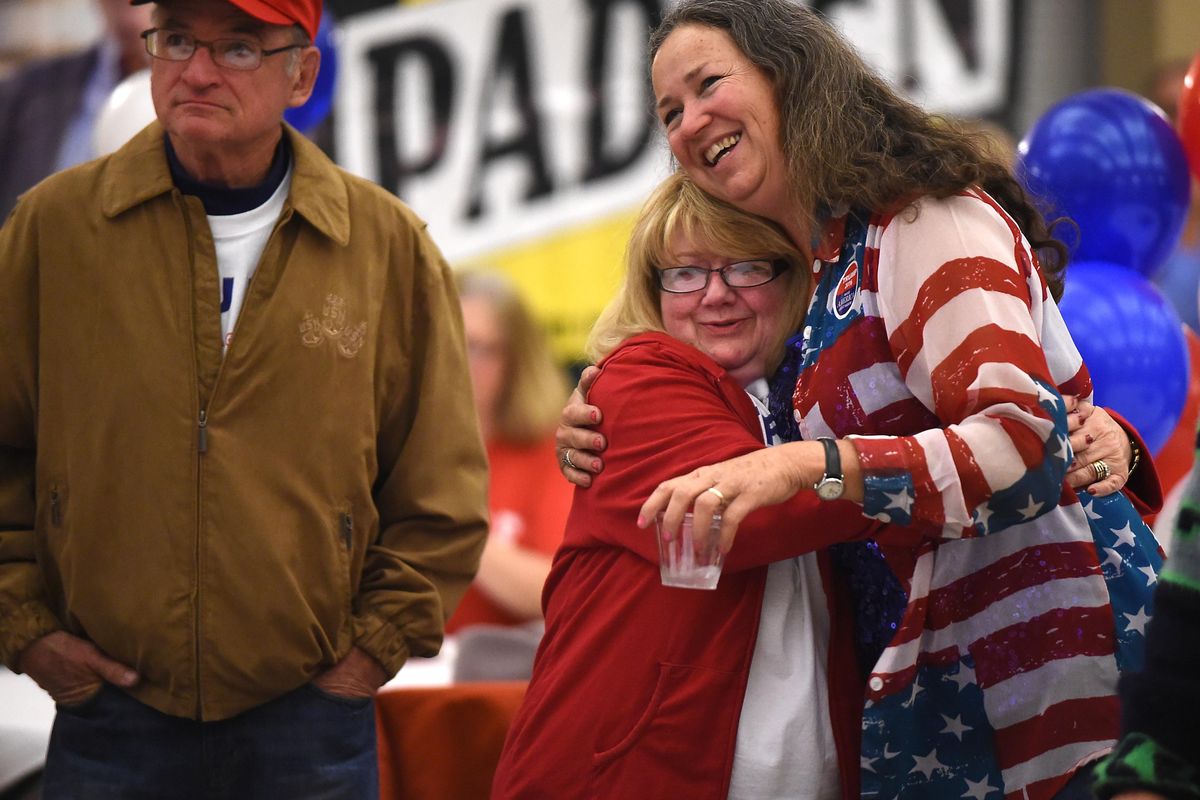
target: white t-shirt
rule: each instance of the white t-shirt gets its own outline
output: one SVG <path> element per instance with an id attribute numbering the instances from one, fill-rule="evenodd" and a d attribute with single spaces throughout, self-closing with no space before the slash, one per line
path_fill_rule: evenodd
<path id="1" fill-rule="evenodd" d="M 229 347 L 246 292 L 270 236 L 281 213 L 290 188 L 291 166 L 271 197 L 259 207 L 238 214 L 207 217 L 214 243 L 221 287 L 221 324 L 224 349 Z"/>
<path id="2" fill-rule="evenodd" d="M 827 670 L 829 616 L 815 553 L 769 564 L 758 632 L 738 728 L 729 796 L 731 800 L 836 800 L 840 795 L 840 779 L 828 703 Z M 746 388 L 760 413 L 760 421 L 767 418 L 767 383 L 762 379 Z M 768 438 L 764 424 L 764 441 L 771 445 L 779 444 L 777 437 Z M 781 530 L 778 535 L 803 535 L 802 531 Z"/>

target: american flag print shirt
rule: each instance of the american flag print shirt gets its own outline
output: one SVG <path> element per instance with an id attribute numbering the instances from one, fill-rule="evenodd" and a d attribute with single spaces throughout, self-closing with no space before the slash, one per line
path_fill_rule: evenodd
<path id="1" fill-rule="evenodd" d="M 1050 798 L 1077 768 L 1110 749 L 1120 729 L 1116 685 L 1121 670 L 1137 668 L 1161 555 L 1151 533 L 1124 494 L 1095 499 L 1069 489 L 1063 477 L 1072 458 L 1061 391 L 1091 398 L 1090 379 L 1018 227 L 986 193 L 974 190 L 944 199 L 925 198 L 894 214 L 850 214 L 830 224 L 814 267 L 817 283 L 802 335 L 793 342 L 795 420 L 801 438 L 854 436 L 865 481 L 864 513 L 914 532 L 910 538 L 878 543 L 907 593 L 907 605 L 890 641 L 868 678 L 861 758 L 862 796 L 884 798 Z"/>

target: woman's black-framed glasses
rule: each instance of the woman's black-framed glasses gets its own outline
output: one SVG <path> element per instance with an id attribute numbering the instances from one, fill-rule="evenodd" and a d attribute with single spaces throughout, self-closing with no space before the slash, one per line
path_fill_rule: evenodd
<path id="1" fill-rule="evenodd" d="M 679 266 L 656 270 L 659 287 L 665 292 L 680 294 L 696 292 L 707 288 L 713 274 L 718 274 L 726 286 L 734 289 L 755 287 L 771 282 L 787 269 L 788 263 L 783 259 L 758 259 L 732 263 L 723 267 L 710 269 L 697 266 Z"/>
<path id="2" fill-rule="evenodd" d="M 255 70 L 261 65 L 263 58 L 294 49 L 301 49 L 307 45 L 296 43 L 273 49 L 264 49 L 255 42 L 235 39 L 199 40 L 189 34 L 160 28 L 152 28 L 141 33 L 147 51 L 152 57 L 168 61 L 181 62 L 189 60 L 199 46 L 207 48 L 216 64 L 233 70 L 248 71 Z"/>

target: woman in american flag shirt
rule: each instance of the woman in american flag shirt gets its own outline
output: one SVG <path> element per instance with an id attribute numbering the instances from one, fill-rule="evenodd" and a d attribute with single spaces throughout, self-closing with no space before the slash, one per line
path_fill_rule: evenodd
<path id="1" fill-rule="evenodd" d="M 1159 501 L 1154 469 L 1102 410 L 1091 411 L 1091 380 L 1056 308 L 1066 253 L 1008 168 L 980 142 L 902 99 L 815 13 L 787 0 L 684 0 L 669 11 L 651 39 L 656 107 L 676 162 L 704 191 L 774 222 L 814 255 L 814 289 L 805 325 L 774 382 L 771 407 L 790 443 L 693 471 L 662 484 L 641 509 L 643 525 L 663 510 L 671 527 L 691 508 L 699 529 L 719 509 L 724 545 L 733 548 L 737 525 L 750 511 L 806 491 L 860 502 L 864 514 L 911 530 L 869 546 L 847 545 L 842 560 L 859 597 L 859 636 L 866 659 L 861 768 L 862 796 L 942 798 L 1086 797 L 1091 764 L 1113 746 L 1119 727 L 1116 679 L 1139 664 L 1161 552 L 1127 494 L 1115 493 L 1133 475 L 1151 505 Z M 602 464 L 580 444 L 596 439 L 563 426 L 558 437 L 579 482 Z M 577 403 L 563 414 L 567 425 L 601 411 Z M 1082 431 L 1069 437 L 1068 415 L 1090 415 Z"/>

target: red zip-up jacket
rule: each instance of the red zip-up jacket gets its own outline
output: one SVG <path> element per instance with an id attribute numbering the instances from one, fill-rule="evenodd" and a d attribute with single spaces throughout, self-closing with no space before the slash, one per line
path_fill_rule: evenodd
<path id="1" fill-rule="evenodd" d="M 492 798 L 727 798 L 738 723 L 756 638 L 768 564 L 853 538 L 878 534 L 882 525 L 863 517 L 859 505 L 843 501 L 827 503 L 805 490 L 784 504 L 758 510 L 743 522 L 714 592 L 662 587 L 654 531 L 636 527 L 637 510 L 660 481 L 764 446 L 758 414 L 743 388 L 710 358 L 663 333 L 635 336 L 607 358 L 589 397 L 606 412 L 599 430 L 608 437 L 604 471 L 589 490 L 577 490 L 564 538 L 545 588 L 546 629 L 525 700 L 512 725 L 496 773 Z M 859 725 L 863 690 L 854 662 L 851 611 L 840 587 L 833 584 L 828 556 L 819 557 L 830 613 L 829 704 L 845 798 L 857 797 Z"/>

